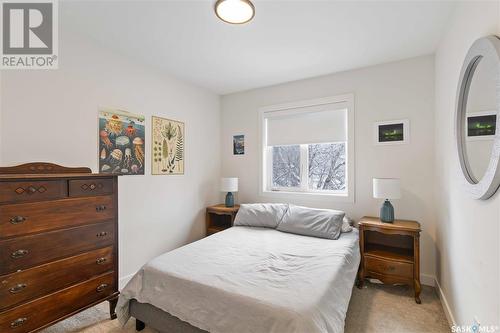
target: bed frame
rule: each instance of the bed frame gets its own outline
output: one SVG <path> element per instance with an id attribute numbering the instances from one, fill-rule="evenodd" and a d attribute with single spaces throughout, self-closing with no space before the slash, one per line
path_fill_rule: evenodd
<path id="1" fill-rule="evenodd" d="M 134 299 L 131 299 L 129 307 L 131 316 L 136 318 L 136 331 L 142 331 L 146 325 L 163 333 L 208 333 L 208 332 L 191 325 L 168 313 L 148 303 L 141 303 Z"/>

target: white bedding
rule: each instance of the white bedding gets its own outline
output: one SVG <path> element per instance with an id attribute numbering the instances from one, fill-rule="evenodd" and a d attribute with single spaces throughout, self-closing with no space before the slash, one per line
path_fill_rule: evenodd
<path id="1" fill-rule="evenodd" d="M 121 292 L 117 310 L 119 320 L 124 324 L 129 319 L 128 301 L 134 298 L 143 303 L 149 303 L 199 328 L 212 332 L 228 333 L 261 332 L 311 333 L 316 332 L 343 332 L 345 317 L 360 259 L 357 230 L 343 234 L 336 240 L 324 239 L 285 233 L 273 229 L 237 226 L 159 256 L 148 263 L 138 272 Z"/>

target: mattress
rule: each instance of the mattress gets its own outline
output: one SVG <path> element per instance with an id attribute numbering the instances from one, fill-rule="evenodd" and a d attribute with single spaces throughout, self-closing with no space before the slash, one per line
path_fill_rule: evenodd
<path id="1" fill-rule="evenodd" d="M 117 310 L 119 320 L 124 325 L 129 318 L 129 301 L 134 299 L 142 303 L 148 303 L 194 326 L 207 331 L 224 333 L 245 332 L 343 332 L 346 313 L 360 260 L 357 230 L 344 234 L 337 240 L 331 240 L 285 233 L 272 229 L 237 226 L 159 256 L 142 267 L 121 292 Z"/>

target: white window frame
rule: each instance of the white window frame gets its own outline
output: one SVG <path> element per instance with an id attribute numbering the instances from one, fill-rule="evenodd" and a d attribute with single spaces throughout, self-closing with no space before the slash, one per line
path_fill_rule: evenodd
<path id="1" fill-rule="evenodd" d="M 288 199 L 299 199 L 324 198 L 325 200 L 339 202 L 355 202 L 354 157 L 354 94 L 346 94 L 344 95 L 334 96 L 263 107 L 259 109 L 259 118 L 260 146 L 261 156 L 259 168 L 260 169 L 259 190 L 261 196 Z M 301 181 L 302 187 L 292 191 L 287 188 L 268 188 L 268 184 L 272 184 L 271 176 L 272 170 L 272 161 L 267 157 L 273 154 L 268 151 L 273 148 L 267 145 L 267 120 L 271 115 L 276 116 L 290 115 L 303 112 L 302 108 L 323 105 L 325 104 L 345 104 L 347 111 L 347 131 L 346 154 L 347 169 L 346 170 L 346 191 L 330 191 L 310 190 L 306 188 L 308 174 L 307 169 L 307 144 L 301 144 Z"/>

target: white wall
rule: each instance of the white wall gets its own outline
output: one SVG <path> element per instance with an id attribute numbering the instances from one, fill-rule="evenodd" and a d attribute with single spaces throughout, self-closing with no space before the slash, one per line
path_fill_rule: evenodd
<path id="1" fill-rule="evenodd" d="M 434 56 L 425 56 L 408 60 L 294 82 L 223 96 L 222 101 L 222 176 L 240 177 L 238 202 L 264 202 L 278 200 L 259 195 L 259 126 L 258 109 L 263 106 L 350 93 L 355 93 L 355 203 L 335 203 L 326 199 L 312 199 L 305 201 L 290 199 L 285 201 L 316 207 L 326 207 L 342 209 L 357 220 L 364 215 L 378 215 L 381 202 L 372 198 L 372 177 L 396 177 L 401 178 L 403 190 L 403 198 L 394 202 L 396 218 L 416 219 L 422 224 L 423 230 L 421 239 L 422 259 L 422 271 L 425 283 L 432 283 L 435 272 L 434 245 L 435 234 L 433 188 L 434 174 L 433 170 L 434 104 Z M 373 123 L 377 121 L 405 119 L 410 119 L 411 141 L 408 145 L 375 146 L 373 140 Z M 232 156 L 232 136 L 236 134 L 245 134 L 245 156 Z"/>
<path id="2" fill-rule="evenodd" d="M 220 168 L 220 101 L 218 96 L 138 64 L 93 43 L 72 32 L 65 26 L 60 27 L 60 70 L 39 71 L 4 71 L 2 79 L 2 121 L 0 130 L 2 143 L 1 156 L 4 165 L 35 161 L 48 161 L 69 166 L 90 166 L 96 173 L 98 160 L 98 148 L 97 114 L 99 106 L 117 107 L 146 116 L 146 174 L 142 176 L 119 176 L 120 278 L 133 273 L 152 257 L 204 236 L 204 207 L 219 200 L 218 183 Z M 185 175 L 169 176 L 151 176 L 150 171 L 150 152 L 151 114 L 183 121 L 186 127 L 186 146 Z"/>
<path id="3" fill-rule="evenodd" d="M 460 2 L 450 20 L 447 32 L 443 37 L 436 54 L 436 112 L 435 116 L 436 166 L 437 179 L 435 187 L 437 202 L 437 278 L 453 320 L 460 325 L 472 325 L 475 315 L 483 326 L 500 324 L 500 302 L 499 246 L 500 198 L 498 194 L 486 201 L 473 200 L 464 191 L 465 180 L 460 169 L 454 136 L 454 113 L 457 85 L 462 64 L 469 47 L 478 38 L 491 34 L 500 35 L 500 5 L 498 1 L 482 2 Z"/>

